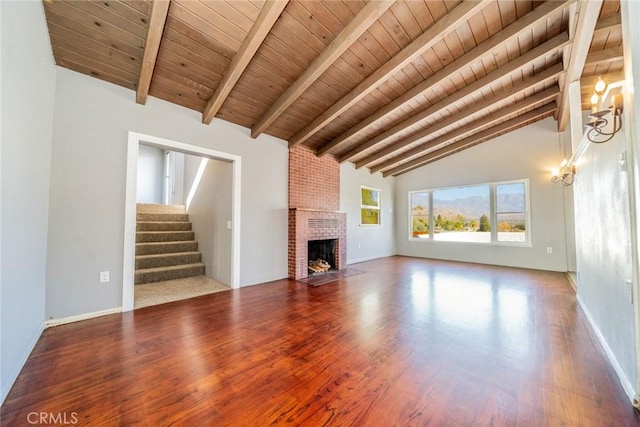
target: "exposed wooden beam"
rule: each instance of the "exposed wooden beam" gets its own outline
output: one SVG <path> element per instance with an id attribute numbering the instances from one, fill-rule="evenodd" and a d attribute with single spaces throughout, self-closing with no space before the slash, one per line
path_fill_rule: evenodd
<path id="1" fill-rule="evenodd" d="M 235 55 L 224 76 L 213 95 L 209 100 L 203 112 L 202 123 L 209 124 L 216 115 L 255 54 L 288 3 L 288 0 L 266 1 L 260 13 L 260 14 Z"/>
<path id="2" fill-rule="evenodd" d="M 441 146 L 448 144 L 457 139 L 465 137 L 487 126 L 493 125 L 510 116 L 521 113 L 526 110 L 542 102 L 544 103 L 553 99 L 558 93 L 558 87 L 554 86 L 541 92 L 507 107 L 501 109 L 495 113 L 470 123 L 432 140 L 411 149 L 370 169 L 372 173 L 387 169 L 405 161 L 409 158 L 424 154 L 430 151 L 437 149 Z"/>
<path id="3" fill-rule="evenodd" d="M 473 96 L 500 79 L 508 77 L 510 73 L 518 71 L 554 51 L 561 49 L 568 41 L 568 36 L 565 32 L 520 56 L 469 85 L 418 113 L 408 118 L 384 132 L 359 145 L 338 157 L 339 162 L 344 162 L 369 149 L 394 137 L 399 133 L 408 128 L 428 119 L 437 113 L 448 108 L 452 105 Z"/>
<path id="4" fill-rule="evenodd" d="M 356 168 L 360 168 L 368 165 L 391 154 L 408 146 L 429 138 L 433 135 L 476 114 L 485 112 L 500 103 L 514 96 L 531 89 L 539 84 L 548 82 L 555 79 L 563 70 L 562 64 L 557 64 L 527 79 L 506 91 L 499 93 L 498 95 L 475 104 L 471 107 L 464 110 L 459 113 L 451 114 L 445 119 L 433 124 L 433 125 L 393 144 L 356 163 Z M 372 173 L 380 169 L 373 167 Z M 552 92 L 557 95 L 557 88 Z"/>
<path id="5" fill-rule="evenodd" d="M 559 97 L 558 120 L 558 131 L 563 132 L 566 128 L 569 114 L 568 91 L 569 83 L 579 80 L 582 74 L 592 40 L 599 14 L 604 0 L 588 0 L 590 1 L 579 2 L 580 7 L 577 20 L 575 33 L 572 38 L 571 52 L 567 66 L 566 75 Z"/>
<path id="6" fill-rule="evenodd" d="M 251 133 L 252 138 L 256 138 L 261 134 L 310 86 L 385 12 L 390 7 L 394 4 L 396 0 L 374 0 L 369 2 L 316 59 L 311 63 L 307 69 L 268 110 L 257 122 L 252 128 Z"/>
<path id="7" fill-rule="evenodd" d="M 420 55 L 432 47 L 483 8 L 490 0 L 472 1 L 463 2 L 446 15 L 442 17 L 411 43 L 379 68 L 328 109 L 301 130 L 289 140 L 289 149 L 302 143 L 321 129 L 346 110 L 359 101 L 385 81 Z"/>
<path id="8" fill-rule="evenodd" d="M 317 155 L 324 155 L 337 146 L 348 141 L 422 95 L 453 75 L 486 55 L 490 55 L 492 51 L 505 43 L 515 39 L 551 14 L 564 7 L 571 2 L 561 2 L 551 1 L 543 4 L 504 29 L 497 33 L 468 52 L 409 91 L 397 98 L 375 113 L 360 122 L 322 147 L 317 151 Z"/>
<path id="9" fill-rule="evenodd" d="M 461 147 L 455 147 L 449 150 L 443 149 L 441 155 L 433 158 L 424 163 L 412 167 L 396 174 L 392 176 L 398 176 L 442 159 L 485 142 L 522 127 L 524 127 L 548 117 L 553 117 L 557 108 L 555 102 L 553 102 L 553 108 L 549 108 L 547 112 L 535 116 L 535 117 L 520 121 L 507 129 L 487 137 L 472 141 Z"/>
<path id="10" fill-rule="evenodd" d="M 136 102 L 144 105 L 147 99 L 150 86 L 160 45 L 169 8 L 170 0 L 154 0 L 152 5 L 144 47 L 143 55 L 136 93 Z"/>
<path id="11" fill-rule="evenodd" d="M 391 169 L 383 172 L 383 177 L 392 176 L 396 176 L 411 170 L 447 156 L 468 147 L 491 139 L 500 134 L 522 126 L 523 125 L 546 117 L 552 115 L 556 108 L 556 103 L 552 102 L 530 112 L 514 118 L 444 147 Z"/>
<path id="12" fill-rule="evenodd" d="M 595 65 L 606 64 L 617 61 L 623 61 L 623 51 L 622 47 L 615 47 L 611 48 L 592 52 L 589 53 L 586 59 L 586 65 Z"/>
<path id="13" fill-rule="evenodd" d="M 618 14 L 612 15 L 605 18 L 599 19 L 597 23 L 594 31 L 594 35 L 599 34 L 610 32 L 610 31 L 621 30 L 621 16 Z"/>

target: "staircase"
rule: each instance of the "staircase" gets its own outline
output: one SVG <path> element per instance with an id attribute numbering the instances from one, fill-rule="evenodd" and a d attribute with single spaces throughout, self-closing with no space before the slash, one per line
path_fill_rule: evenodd
<path id="1" fill-rule="evenodd" d="M 135 285 L 205 275 L 205 269 L 194 233 L 184 206 L 180 205 L 169 205 L 137 204 L 136 250 L 135 263 Z"/>

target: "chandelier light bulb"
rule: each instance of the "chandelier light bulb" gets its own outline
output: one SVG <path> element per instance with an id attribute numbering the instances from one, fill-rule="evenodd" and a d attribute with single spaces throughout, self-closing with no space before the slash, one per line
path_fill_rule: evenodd
<path id="1" fill-rule="evenodd" d="M 595 85 L 595 90 L 596 94 L 601 95 L 603 94 L 606 88 L 606 84 L 604 80 L 600 77 L 598 77 L 598 79 Z"/>

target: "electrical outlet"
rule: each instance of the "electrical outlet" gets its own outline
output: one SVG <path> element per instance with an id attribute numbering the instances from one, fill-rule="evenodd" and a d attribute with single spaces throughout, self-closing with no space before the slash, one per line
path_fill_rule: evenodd
<path id="1" fill-rule="evenodd" d="M 547 254 L 552 254 L 553 250 L 552 247 L 547 247 L 546 250 Z"/>
<path id="2" fill-rule="evenodd" d="M 628 299 L 631 304 L 633 304 L 633 299 L 632 282 L 630 279 L 626 279 L 625 282 L 625 291 Z"/>
<path id="3" fill-rule="evenodd" d="M 232 227 L 232 223 L 231 221 L 227 221 L 227 229 L 231 229 Z"/>
<path id="4" fill-rule="evenodd" d="M 361 244 L 359 243 L 357 243 L 357 248 L 360 249 L 361 248 Z"/>
<path id="5" fill-rule="evenodd" d="M 109 271 L 102 271 L 104 272 L 100 272 L 100 283 L 106 283 L 110 281 L 110 276 Z"/>

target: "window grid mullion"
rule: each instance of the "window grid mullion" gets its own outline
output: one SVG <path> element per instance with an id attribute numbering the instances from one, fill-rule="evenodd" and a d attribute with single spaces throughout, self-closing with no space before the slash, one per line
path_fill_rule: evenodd
<path id="1" fill-rule="evenodd" d="M 490 184 L 490 207 L 491 229 L 490 227 L 491 233 L 491 243 L 497 242 L 497 229 L 498 225 L 497 218 L 497 205 L 496 188 L 496 184 Z"/>
<path id="2" fill-rule="evenodd" d="M 434 235 L 435 221 L 434 214 L 433 195 L 433 191 L 430 191 L 429 194 L 429 238 L 430 240 L 434 240 Z"/>

